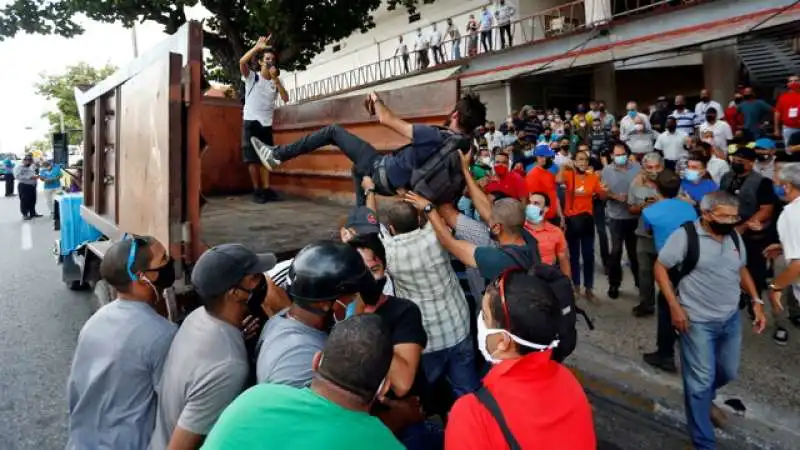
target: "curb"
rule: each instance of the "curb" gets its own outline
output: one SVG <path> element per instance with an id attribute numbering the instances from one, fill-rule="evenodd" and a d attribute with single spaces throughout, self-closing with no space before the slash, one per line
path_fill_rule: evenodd
<path id="1" fill-rule="evenodd" d="M 686 422 L 683 404 L 683 393 L 680 381 L 668 383 L 659 382 L 660 376 L 655 371 L 618 356 L 611 354 L 601 348 L 582 342 L 564 364 L 573 372 L 586 391 L 589 397 L 596 397 L 619 405 L 637 413 L 647 415 L 666 425 L 685 431 Z M 749 407 L 748 413 L 742 417 L 729 412 L 729 419 L 724 430 L 717 430 L 718 447 L 726 449 L 752 449 L 777 450 L 797 448 L 797 443 L 800 439 L 800 430 L 793 429 L 768 419 L 765 415 L 774 416 L 783 413 L 762 408 L 758 409 L 770 413 L 764 415 L 753 413 Z M 745 405 L 750 403 L 743 398 Z M 720 399 L 726 397 L 720 394 Z"/>

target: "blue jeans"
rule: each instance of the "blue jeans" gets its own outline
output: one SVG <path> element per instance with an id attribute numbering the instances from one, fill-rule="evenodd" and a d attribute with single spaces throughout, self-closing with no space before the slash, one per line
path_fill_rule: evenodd
<path id="1" fill-rule="evenodd" d="M 428 384 L 432 387 L 441 376 L 445 376 L 457 398 L 475 391 L 480 387 L 480 381 L 475 369 L 475 354 L 470 336 L 452 347 L 422 355 L 422 365 Z"/>
<path id="2" fill-rule="evenodd" d="M 583 270 L 583 286 L 588 289 L 593 289 L 594 267 L 594 238 L 595 240 L 594 230 L 590 230 L 592 232 L 582 236 L 567 236 L 573 285 L 577 288 L 581 285 L 581 255 L 583 258 L 582 264 Z"/>
<path id="3" fill-rule="evenodd" d="M 729 319 L 723 321 L 707 322 L 690 322 L 688 331 L 680 336 L 681 356 L 681 372 L 684 388 L 684 397 L 688 431 L 696 450 L 715 449 L 715 434 L 710 414 L 712 402 L 717 390 L 736 378 L 740 359 L 742 334 L 741 329 L 740 312 L 736 311 Z"/>
<path id="4" fill-rule="evenodd" d="M 460 44 L 460 40 L 456 40 L 452 41 L 451 46 L 452 59 L 455 60 L 461 59 Z"/>
<path id="5" fill-rule="evenodd" d="M 800 129 L 784 126 L 782 128 L 782 135 L 784 142 L 787 148 L 791 136 L 795 133 L 800 133 Z"/>

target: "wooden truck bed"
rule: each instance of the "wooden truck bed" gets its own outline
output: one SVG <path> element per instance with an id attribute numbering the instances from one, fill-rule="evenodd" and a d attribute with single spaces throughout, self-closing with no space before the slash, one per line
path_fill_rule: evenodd
<path id="1" fill-rule="evenodd" d="M 265 204 L 253 203 L 251 195 L 238 196 L 218 196 L 206 198 L 208 202 L 202 207 L 201 220 L 203 233 L 202 239 L 206 245 L 211 246 L 226 243 L 241 243 L 257 253 L 266 252 L 274 252 L 282 256 L 292 256 L 294 252 L 312 242 L 325 239 L 338 238 L 338 229 L 349 210 L 348 206 L 320 200 L 315 201 L 293 198 Z"/>

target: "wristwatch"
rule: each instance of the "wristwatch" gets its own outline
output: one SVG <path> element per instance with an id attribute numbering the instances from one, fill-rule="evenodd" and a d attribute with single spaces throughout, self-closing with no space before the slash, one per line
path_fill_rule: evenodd
<path id="1" fill-rule="evenodd" d="M 375 190 L 371 188 L 370 189 L 366 189 L 364 192 L 366 197 L 367 196 L 375 193 Z"/>
<path id="2" fill-rule="evenodd" d="M 423 211 L 425 214 L 429 214 L 434 208 L 432 203 L 428 203 L 423 209 Z"/>
<path id="3" fill-rule="evenodd" d="M 773 291 L 781 291 L 784 289 L 780 288 L 773 283 L 770 283 L 768 286 L 769 289 Z"/>

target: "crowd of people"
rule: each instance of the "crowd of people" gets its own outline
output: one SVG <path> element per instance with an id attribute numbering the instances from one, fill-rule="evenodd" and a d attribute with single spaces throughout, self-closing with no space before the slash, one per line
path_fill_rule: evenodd
<path id="1" fill-rule="evenodd" d="M 656 351 L 643 356 L 647 364 L 675 373 L 675 343 L 679 344 L 688 430 L 696 449 L 715 449 L 714 426 L 725 419 L 713 402 L 715 391 L 736 377 L 741 350 L 741 319 L 747 313 L 757 334 L 768 325 L 762 295 L 766 290 L 776 324 L 775 342 L 788 342 L 787 320 L 800 325 L 794 285 L 800 272 L 796 202 L 800 194 L 800 166 L 776 159 L 776 144 L 760 128 L 766 117 L 785 135 L 785 152 L 800 150 L 800 84 L 795 76 L 775 109 L 762 107 L 745 89 L 727 129 L 707 94 L 692 112 L 678 96 L 673 111 L 665 115 L 666 104 L 646 115 L 631 102 L 624 117 L 616 118 L 599 100 L 573 113 L 525 107 L 499 127 L 486 120 L 486 106 L 472 93 L 460 98 L 443 128 L 408 123 L 391 112 L 378 95 L 370 94 L 365 106 L 384 125 L 411 142 L 395 152 L 381 153 L 342 127 L 331 125 L 288 145 L 272 146 L 267 127 L 248 137 L 246 156 L 273 170 L 294 157 L 334 144 L 355 164 L 356 204 L 339 228 L 340 239 L 309 244 L 292 259 L 279 262 L 234 243 L 209 248 L 192 267 L 190 281 L 202 304 L 176 326 L 160 315 L 166 289 L 175 282 L 174 264 L 163 245 L 149 236 L 131 236 L 113 244 L 101 262 L 100 273 L 119 295 L 99 311 L 82 328 L 69 377 L 70 448 L 191 449 L 287 448 L 382 449 L 597 448 L 591 408 L 580 382 L 562 363 L 576 346 L 576 298 L 598 301 L 594 291 L 595 239 L 609 280 L 608 298 L 619 297 L 625 252 L 641 300 L 632 313 L 638 317 L 657 314 Z M 781 252 L 789 265 L 778 275 L 772 262 Z M 467 282 L 462 287 L 452 261 L 464 265 Z M 273 72 L 268 90 L 280 92 L 280 81 Z M 270 61 L 261 60 L 260 73 L 267 79 Z M 379 196 L 396 198 L 380 206 Z"/>

